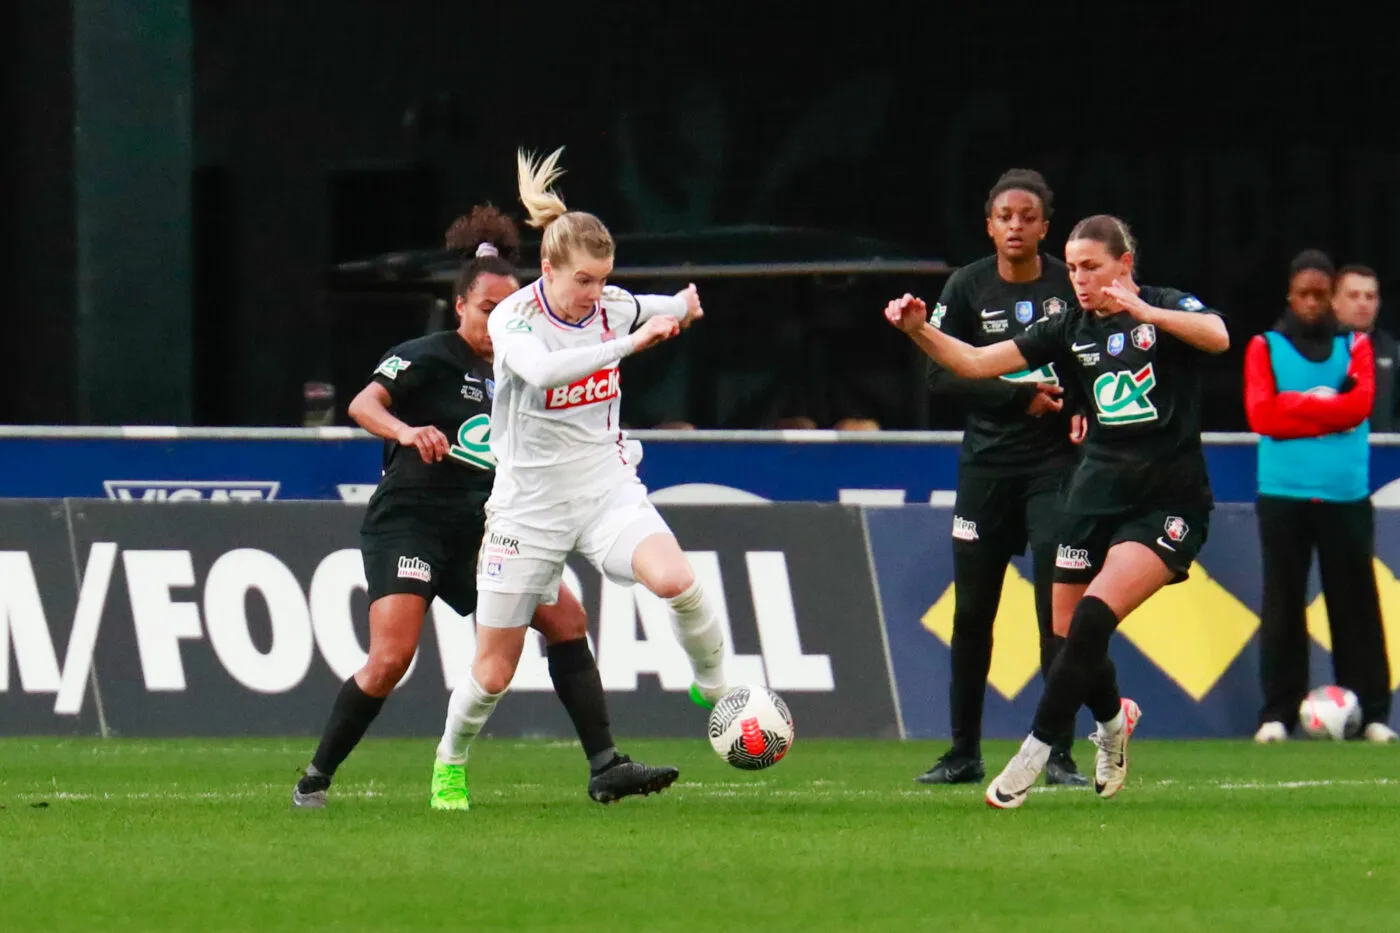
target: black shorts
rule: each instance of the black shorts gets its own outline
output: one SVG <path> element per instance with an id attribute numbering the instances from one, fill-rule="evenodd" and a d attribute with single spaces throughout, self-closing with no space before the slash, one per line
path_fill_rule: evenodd
<path id="1" fill-rule="evenodd" d="M 960 475 L 956 494 L 952 534 L 955 550 L 970 550 L 1002 557 L 1023 554 L 1028 543 L 1032 546 L 1053 546 L 1059 542 L 1062 473 L 1005 476 Z"/>
<path id="2" fill-rule="evenodd" d="M 430 604 L 436 595 L 461 616 L 474 612 L 477 603 L 476 572 L 484 525 L 484 512 L 476 509 L 459 509 L 411 501 L 398 503 L 387 497 L 373 512 L 369 513 L 361 530 L 361 547 L 370 604 L 384 596 L 403 593 L 419 595 Z"/>
<path id="3" fill-rule="evenodd" d="M 1185 581 L 1189 575 L 1189 570 L 1208 536 L 1210 509 L 1193 507 L 1176 510 L 1153 510 L 1111 515 L 1081 515 L 1067 514 L 1063 517 L 1054 573 L 1055 583 L 1087 584 L 1097 575 L 1110 548 L 1122 542 L 1137 542 L 1151 549 L 1174 574 L 1173 584 Z"/>

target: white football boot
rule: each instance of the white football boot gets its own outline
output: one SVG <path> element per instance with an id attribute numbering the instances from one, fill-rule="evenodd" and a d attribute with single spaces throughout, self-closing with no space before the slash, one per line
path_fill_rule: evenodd
<path id="1" fill-rule="evenodd" d="M 1400 736 L 1386 724 L 1378 721 L 1367 725 L 1364 731 L 1364 738 L 1369 742 L 1377 744 L 1387 744 L 1396 743 Z"/>
<path id="2" fill-rule="evenodd" d="M 1002 771 L 988 786 L 985 794 L 986 804 L 999 809 L 1013 809 L 1021 806 L 1044 769 L 1050 755 L 1051 747 L 1029 735 L 1019 750 Z"/>
<path id="3" fill-rule="evenodd" d="M 1254 742 L 1261 744 L 1281 743 L 1289 740 L 1288 730 L 1282 722 L 1270 721 L 1262 724 L 1254 735 Z"/>
<path id="4" fill-rule="evenodd" d="M 1106 799 L 1113 797 L 1121 788 L 1126 780 L 1129 764 L 1127 744 L 1142 713 L 1136 702 L 1124 697 L 1120 700 L 1124 726 L 1115 732 L 1106 731 L 1104 723 L 1099 723 L 1099 729 L 1088 738 L 1097 746 L 1095 758 L 1095 790 L 1100 797 Z"/>

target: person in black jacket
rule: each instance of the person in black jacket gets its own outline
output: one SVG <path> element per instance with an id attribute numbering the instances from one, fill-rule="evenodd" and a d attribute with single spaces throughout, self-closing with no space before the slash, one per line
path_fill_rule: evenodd
<path id="1" fill-rule="evenodd" d="M 928 385 L 933 394 L 962 403 L 967 413 L 952 526 L 955 595 L 950 693 L 952 748 L 916 780 L 929 785 L 980 782 L 986 775 L 980 747 L 983 710 L 993 646 L 993 627 L 1009 560 L 1031 548 L 1042 674 L 1049 671 L 1058 645 L 1052 631 L 1051 592 L 1063 480 L 1078 459 L 1056 363 L 991 379 L 965 379 L 929 360 Z M 1065 316 L 1073 293 L 1063 262 L 1040 252 L 1052 210 L 1053 193 L 1039 172 L 1015 168 L 1004 173 L 991 189 L 986 204 L 986 225 L 996 253 L 958 269 L 949 279 L 928 318 L 931 326 L 978 347 L 1019 336 L 1037 322 Z M 1045 773 L 1048 784 L 1087 785 L 1070 755 L 1071 735 L 1059 739 Z"/>
<path id="2" fill-rule="evenodd" d="M 1337 322 L 1342 329 L 1370 335 L 1375 358 L 1375 401 L 1370 417 L 1370 427 L 1373 432 L 1395 432 L 1396 416 L 1395 378 L 1400 362 L 1400 346 L 1393 335 L 1377 326 L 1377 318 L 1380 304 L 1378 276 L 1374 270 L 1363 265 L 1351 264 L 1340 269 L 1336 275 L 1332 305 Z"/>

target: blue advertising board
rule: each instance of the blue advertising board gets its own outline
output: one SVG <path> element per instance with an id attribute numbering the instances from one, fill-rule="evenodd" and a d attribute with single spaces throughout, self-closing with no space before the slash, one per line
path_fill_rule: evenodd
<path id="1" fill-rule="evenodd" d="M 1110 646 L 1123 694 L 1137 699 L 1144 711 L 1144 731 L 1162 738 L 1243 737 L 1253 733 L 1261 703 L 1258 639 L 1262 578 L 1257 524 L 1252 505 L 1219 505 L 1212 516 L 1209 537 L 1187 581 L 1160 591 L 1125 620 Z M 910 507 L 864 510 L 904 735 L 911 738 L 941 738 L 949 736 L 949 685 L 954 594 L 949 509 Z M 993 632 L 994 645 L 984 717 L 985 736 L 1018 739 L 1026 734 L 1042 690 L 1039 668 L 1039 641 L 1029 563 L 1018 557 L 1008 571 Z M 1400 513 L 1378 513 L 1376 524 L 1376 571 L 1386 628 L 1393 689 L 1400 686 L 1400 585 L 1390 567 L 1400 567 Z M 1326 610 L 1315 577 L 1309 584 L 1307 622 L 1312 641 L 1311 686 L 1334 684 Z M 1094 726 L 1082 709 L 1076 735 L 1085 736 Z"/>
<path id="2" fill-rule="evenodd" d="M 379 478 L 382 443 L 357 429 L 190 429 L 138 428 L 0 428 L 0 498 L 101 498 L 170 501 L 197 500 L 320 500 L 365 501 Z M 758 501 L 810 501 L 876 505 L 923 503 L 950 505 L 956 484 L 959 437 L 958 432 L 641 432 L 634 435 L 645 447 L 639 471 L 658 502 L 677 504 Z M 1255 445 L 1251 435 L 1208 435 L 1207 461 L 1218 502 L 1250 502 L 1254 499 Z M 1397 484 L 1376 501 L 1400 495 L 1400 448 L 1389 443 L 1393 437 L 1378 436 L 1372 445 L 1372 489 Z"/>

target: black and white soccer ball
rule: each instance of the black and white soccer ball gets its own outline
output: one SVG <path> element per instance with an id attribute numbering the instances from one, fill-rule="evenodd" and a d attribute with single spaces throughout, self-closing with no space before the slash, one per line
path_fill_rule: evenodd
<path id="1" fill-rule="evenodd" d="M 1315 738 L 1326 738 L 1341 740 L 1353 737 L 1361 731 L 1362 714 L 1357 696 L 1350 690 L 1333 685 L 1313 689 L 1300 704 L 1300 724 L 1306 733 Z"/>
<path id="2" fill-rule="evenodd" d="M 794 739 L 794 726 L 787 704 L 774 692 L 762 686 L 742 686 L 732 689 L 717 701 L 708 719 L 708 735 L 715 752 L 732 766 L 744 770 L 761 770 L 772 766 L 782 759 L 791 747 Z"/>

